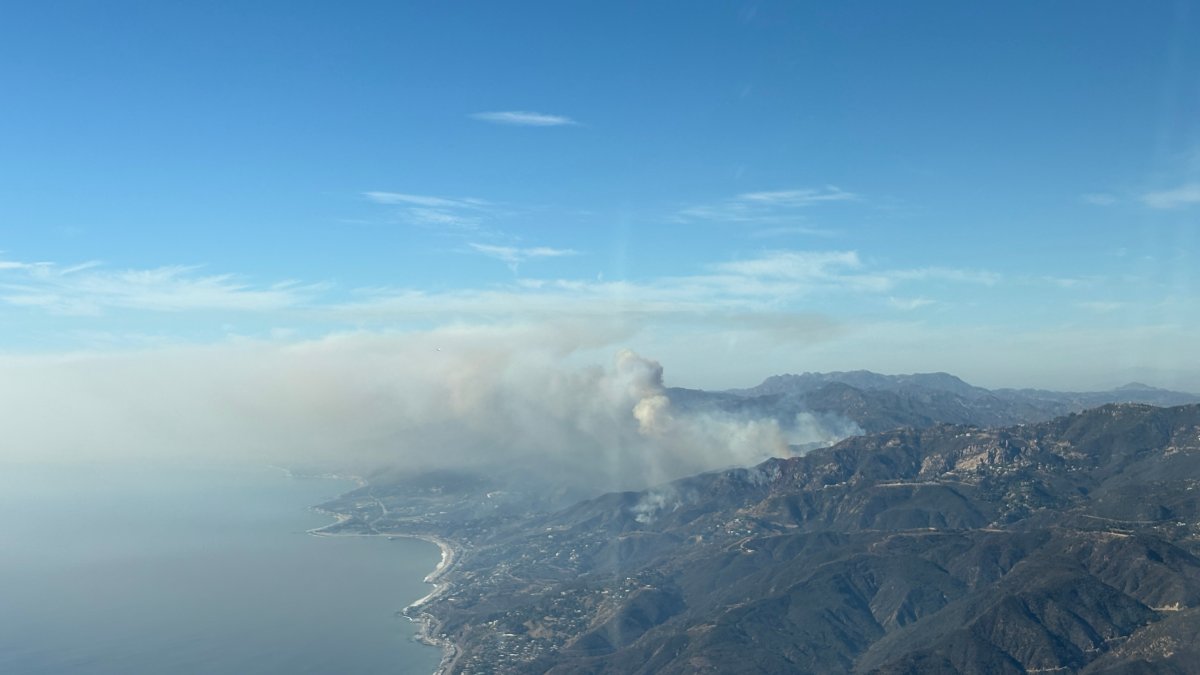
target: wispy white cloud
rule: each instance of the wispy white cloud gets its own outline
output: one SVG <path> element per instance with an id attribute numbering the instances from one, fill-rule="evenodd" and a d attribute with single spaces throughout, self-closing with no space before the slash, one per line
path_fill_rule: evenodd
<path id="1" fill-rule="evenodd" d="M 54 265 L 49 262 L 29 262 L 0 258 L 0 272 L 18 270 L 31 271 L 40 267 L 51 267 Z M 0 251 L 0 255 L 4 255 L 4 251 Z M 85 265 L 89 265 L 93 263 L 85 263 Z"/>
<path id="2" fill-rule="evenodd" d="M 356 300 L 337 309 L 346 315 L 382 318 L 389 316 L 452 317 L 509 317 L 542 318 L 560 316 L 585 316 L 648 320 L 655 319 L 723 321 L 721 317 L 786 314 L 808 310 L 809 300 L 844 296 L 848 298 L 877 296 L 893 292 L 898 288 L 930 281 L 975 285 L 996 283 L 1000 276 L 980 271 L 943 268 L 913 268 L 889 269 L 869 266 L 855 251 L 771 251 L 752 258 L 713 264 L 697 274 L 654 278 L 638 281 L 606 281 L 599 279 L 553 279 L 521 278 L 512 284 L 437 293 L 408 289 L 373 289 L 359 293 Z M 494 256 L 517 257 L 501 246 Z"/>
<path id="3" fill-rule="evenodd" d="M 905 282 L 938 281 L 973 284 L 993 285 L 999 281 L 999 275 L 988 271 L 938 267 L 890 269 L 867 269 L 856 251 L 769 251 L 756 258 L 717 264 L 715 270 L 756 278 L 798 281 L 837 287 L 847 290 L 870 291 L 885 291 Z"/>
<path id="4" fill-rule="evenodd" d="M 412 208 L 406 210 L 406 220 L 413 224 L 443 229 L 465 231 L 475 231 L 481 227 L 483 219 L 477 215 L 444 209 L 428 208 Z"/>
<path id="5" fill-rule="evenodd" d="M 485 200 L 474 198 L 454 198 L 385 191 L 369 191 L 362 193 L 369 201 L 379 204 L 398 207 L 400 215 L 405 222 L 427 227 L 465 232 L 474 232 L 481 228 L 486 216 L 492 213 L 495 205 Z"/>
<path id="6" fill-rule="evenodd" d="M 1089 311 L 1102 314 L 1112 313 L 1125 307 L 1125 303 L 1113 301 L 1089 301 L 1078 303 L 1078 306 Z"/>
<path id="7" fill-rule="evenodd" d="M 834 186 L 828 186 L 821 188 L 811 188 L 770 191 L 746 192 L 718 202 L 692 205 L 682 208 L 674 214 L 673 219 L 680 222 L 707 221 L 746 223 L 771 223 L 796 220 L 799 210 L 826 203 L 851 201 L 859 199 L 858 195 Z"/>
<path id="8" fill-rule="evenodd" d="M 1092 282 L 1092 280 L 1074 277 L 1059 277 L 1044 275 L 1032 281 L 1036 283 L 1045 283 L 1063 289 L 1072 289 L 1084 286 Z"/>
<path id="9" fill-rule="evenodd" d="M 717 323 L 732 330 L 747 330 L 749 317 L 811 316 L 820 307 L 837 307 L 844 298 L 848 306 L 871 297 L 910 310 L 933 301 L 926 282 L 937 281 L 942 289 L 948 284 L 992 284 L 1000 277 L 983 271 L 946 268 L 888 268 L 865 260 L 855 251 L 774 250 L 743 259 L 714 263 L 688 274 L 632 280 L 605 280 L 601 278 L 524 278 L 452 289 L 430 290 L 408 287 L 361 288 L 334 295 L 331 284 L 287 282 L 260 285 L 231 274 L 205 274 L 199 267 L 171 266 L 137 270 L 115 270 L 93 263 L 69 266 L 51 263 L 10 265 L 0 271 L 0 305 L 25 307 L 59 315 L 104 315 L 117 310 L 154 312 L 251 311 L 258 323 L 307 325 L 319 331 L 367 325 L 443 325 L 463 321 L 539 321 L 572 317 L 620 322 Z M 530 261 L 578 255 L 572 248 L 509 246 L 470 241 L 469 251 L 497 259 L 513 268 Z M 120 324 L 87 323 L 88 330 L 106 329 Z"/>
<path id="10" fill-rule="evenodd" d="M 577 255 L 578 252 L 572 249 L 563 249 L 547 247 L 526 247 L 528 248 L 484 244 L 471 242 L 467 245 L 475 251 L 484 255 L 504 262 L 515 272 L 520 264 L 529 260 L 543 258 L 551 258 Z"/>
<path id="11" fill-rule="evenodd" d="M 452 198 L 381 191 L 371 191 L 363 193 L 370 201 L 382 204 L 405 204 L 433 208 L 452 208 L 481 209 L 491 205 L 487 201 L 474 198 Z"/>
<path id="12" fill-rule="evenodd" d="M 1001 276 L 997 273 L 986 270 L 941 267 L 936 266 L 925 267 L 890 271 L 889 276 L 896 281 L 938 281 L 993 286 L 1001 281 Z"/>
<path id="13" fill-rule="evenodd" d="M 0 302 L 15 306 L 38 308 L 54 314 L 71 315 L 99 315 L 110 309 L 124 309 L 167 312 L 202 310 L 265 311 L 299 306 L 325 287 L 321 284 L 303 284 L 288 281 L 259 287 L 230 274 L 202 275 L 198 267 L 170 266 L 147 269 L 111 270 L 94 261 L 65 267 L 52 263 L 9 263 L 0 267 Z"/>
<path id="14" fill-rule="evenodd" d="M 1087 193 L 1080 196 L 1080 201 L 1086 204 L 1094 206 L 1110 206 L 1117 203 L 1118 199 L 1114 195 L 1107 193 Z"/>
<path id="15" fill-rule="evenodd" d="M 936 302 L 928 298 L 921 297 L 911 298 L 905 298 L 889 297 L 886 302 L 895 309 L 903 311 L 911 311 L 934 304 Z"/>
<path id="16" fill-rule="evenodd" d="M 868 269 L 856 251 L 769 251 L 755 258 L 718 264 L 714 269 L 761 280 L 777 280 L 795 282 L 811 290 L 816 288 L 864 292 L 885 292 L 903 283 L 935 281 L 990 286 L 1000 282 L 999 274 L 983 270 L 937 267 L 902 268 L 896 269 L 876 268 Z"/>
<path id="17" fill-rule="evenodd" d="M 1156 209 L 1179 209 L 1200 203 L 1200 183 L 1188 183 L 1172 189 L 1145 193 L 1139 198 L 1146 206 Z"/>
<path id="18" fill-rule="evenodd" d="M 504 125 L 542 127 L 569 126 L 579 124 L 574 120 L 565 116 L 526 111 L 492 111 L 472 114 L 471 117 L 477 120 Z"/>
<path id="19" fill-rule="evenodd" d="M 840 270 L 854 270 L 862 267 L 862 263 L 856 251 L 770 251 L 759 257 L 743 260 L 721 263 L 714 266 L 717 271 L 752 277 L 791 279 L 811 279 L 830 278 Z"/>
<path id="20" fill-rule="evenodd" d="M 745 202 L 789 206 L 806 206 L 817 203 L 831 201 L 843 201 L 855 199 L 855 195 L 834 186 L 827 186 L 820 189 L 799 189 L 776 191 L 749 192 L 738 195 L 737 199 Z"/>
<path id="21" fill-rule="evenodd" d="M 780 226 L 759 229 L 750 233 L 751 237 L 763 239 L 796 235 L 822 237 L 833 237 L 839 234 L 837 231 L 830 229 L 800 226 Z"/>

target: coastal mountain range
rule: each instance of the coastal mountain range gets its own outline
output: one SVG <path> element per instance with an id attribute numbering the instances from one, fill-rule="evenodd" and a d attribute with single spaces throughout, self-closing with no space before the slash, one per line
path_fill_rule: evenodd
<path id="1" fill-rule="evenodd" d="M 979 389 L 946 374 L 890 376 L 861 372 L 778 376 L 750 389 L 720 392 L 668 389 L 672 405 L 788 420 L 802 414 L 850 419 L 862 432 L 832 445 L 751 466 L 711 472 L 637 490 L 596 495 L 557 509 L 556 500 L 523 498 L 510 479 L 501 495 L 492 489 L 500 479 L 459 472 L 377 480 L 322 507 L 344 515 L 336 531 L 437 536 L 456 547 L 455 565 L 438 579 L 439 590 L 409 614 L 424 620 L 426 638 L 446 648 L 445 672 L 580 673 L 1022 673 L 1026 672 L 1187 673 L 1200 656 L 1200 405 L 1194 396 L 1136 385 L 1097 394 Z"/>
<path id="2" fill-rule="evenodd" d="M 878 432 L 902 426 L 923 427 L 939 423 L 970 424 L 981 426 L 1001 426 L 1041 421 L 1109 403 L 1140 403 L 1161 406 L 1172 406 L 1200 402 L 1200 396 L 1132 383 L 1106 391 L 1094 392 L 1061 392 L 1032 389 L 987 389 L 971 385 L 948 373 L 929 373 L 905 375 L 887 375 L 861 370 L 845 372 L 787 374 L 772 376 L 752 388 L 715 391 L 671 388 L 666 391 L 673 404 L 690 409 L 714 409 L 776 419 L 785 426 L 793 424 L 797 413 L 806 412 L 840 417 L 855 423 L 864 432 Z"/>

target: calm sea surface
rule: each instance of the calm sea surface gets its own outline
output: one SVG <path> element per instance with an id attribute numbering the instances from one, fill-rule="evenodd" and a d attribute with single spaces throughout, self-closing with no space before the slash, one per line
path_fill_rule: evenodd
<path id="1" fill-rule="evenodd" d="M 441 558 L 437 546 L 417 540 L 370 537 L 313 537 L 303 532 L 331 520 L 306 508 L 353 487 L 348 481 L 286 478 L 280 471 L 264 468 L 135 468 L 111 465 L 66 469 L 0 465 L 0 673 L 56 673 L 431 673 L 439 663 L 440 651 L 413 641 L 417 625 L 394 613 L 432 589 L 422 581 Z"/>

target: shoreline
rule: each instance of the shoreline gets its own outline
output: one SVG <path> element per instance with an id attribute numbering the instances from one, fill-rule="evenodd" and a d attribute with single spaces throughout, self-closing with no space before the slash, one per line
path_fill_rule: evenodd
<path id="1" fill-rule="evenodd" d="M 434 586 L 430 592 L 397 612 L 410 620 L 419 624 L 416 639 L 426 645 L 439 648 L 442 652 L 441 660 L 433 675 L 445 675 L 458 659 L 459 651 L 452 641 L 436 636 L 441 624 L 434 616 L 427 612 L 419 611 L 421 607 L 433 601 L 450 587 L 449 582 L 438 582 L 450 570 L 458 557 L 458 551 L 452 543 L 436 535 L 424 534 L 367 532 L 329 532 L 324 530 L 352 519 L 350 515 L 325 510 L 311 506 L 312 510 L 335 517 L 334 523 L 307 530 L 306 535 L 322 537 L 377 537 L 418 539 L 435 544 L 441 552 L 441 557 L 434 570 L 424 577 L 423 582 Z"/>
<path id="2" fill-rule="evenodd" d="M 354 474 L 327 473 L 317 474 L 301 473 L 280 465 L 268 464 L 268 467 L 282 472 L 286 478 L 296 480 L 328 480 L 347 481 L 355 483 L 357 488 L 365 487 L 369 484 L 367 480 L 361 476 Z"/>

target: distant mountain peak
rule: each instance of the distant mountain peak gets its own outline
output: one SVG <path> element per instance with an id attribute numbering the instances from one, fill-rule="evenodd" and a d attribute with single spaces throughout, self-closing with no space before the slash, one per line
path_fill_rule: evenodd
<path id="1" fill-rule="evenodd" d="M 755 387 L 714 392 L 670 390 L 671 401 L 683 407 L 703 407 L 737 415 L 774 418 L 786 429 L 795 429 L 800 411 L 851 421 L 863 432 L 880 431 L 902 426 L 923 427 L 942 422 L 990 427 L 1042 421 L 1110 403 L 1140 403 L 1161 406 L 1173 406 L 1200 402 L 1200 396 L 1157 388 L 1136 382 L 1108 391 L 1080 392 L 1000 389 L 990 390 L 972 385 L 949 373 L 939 372 L 887 375 L 865 370 L 850 371 L 789 373 L 768 377 Z"/>
<path id="2" fill-rule="evenodd" d="M 886 375 L 867 370 L 823 372 L 807 372 L 798 375 L 791 373 L 767 377 L 762 383 L 752 388 L 730 390 L 731 393 L 752 396 L 785 393 L 796 394 L 809 392 L 832 383 L 838 383 L 865 390 L 893 391 L 912 387 L 948 391 L 967 396 L 976 396 L 987 392 L 983 389 L 971 385 L 954 375 L 944 372 Z"/>
<path id="3" fill-rule="evenodd" d="M 1166 390 L 1139 382 L 1130 382 L 1130 383 L 1114 388 L 1113 391 L 1164 391 Z"/>

